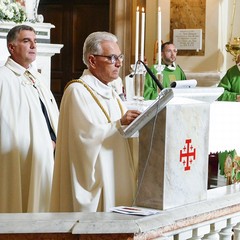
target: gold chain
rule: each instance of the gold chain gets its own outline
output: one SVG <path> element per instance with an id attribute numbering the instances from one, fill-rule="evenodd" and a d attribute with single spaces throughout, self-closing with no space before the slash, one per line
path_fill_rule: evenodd
<path id="1" fill-rule="evenodd" d="M 100 102 L 91 89 L 85 82 L 80 79 L 75 79 L 70 81 L 69 81 L 65 87 L 64 90 L 65 91 L 68 86 L 72 83 L 73 83 L 77 82 L 83 84 L 83 86 L 87 89 L 98 105 L 99 106 L 106 117 L 108 121 L 108 123 L 111 123 L 110 117 Z M 123 117 L 123 109 L 121 104 L 118 98 L 117 97 L 117 101 L 122 115 Z"/>

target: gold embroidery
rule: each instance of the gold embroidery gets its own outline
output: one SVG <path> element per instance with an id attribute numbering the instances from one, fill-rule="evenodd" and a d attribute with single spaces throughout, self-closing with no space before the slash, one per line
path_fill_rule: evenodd
<path id="1" fill-rule="evenodd" d="M 76 79 L 69 81 L 65 87 L 64 90 L 65 91 L 68 86 L 72 83 L 78 82 L 79 83 L 83 84 L 83 85 L 89 92 L 96 102 L 103 112 L 106 117 L 108 121 L 108 123 L 111 123 L 110 117 L 100 102 L 94 94 L 90 87 L 82 80 L 80 79 Z M 119 99 L 117 97 L 117 101 L 121 112 L 122 117 L 124 113 L 123 111 L 123 108 L 121 104 Z"/>

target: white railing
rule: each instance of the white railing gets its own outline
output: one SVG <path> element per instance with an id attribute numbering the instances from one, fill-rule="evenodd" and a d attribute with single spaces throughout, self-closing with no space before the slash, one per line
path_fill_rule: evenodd
<path id="1" fill-rule="evenodd" d="M 208 240 L 230 240 L 234 239 L 235 240 L 239 240 L 240 238 L 240 216 L 236 217 L 229 218 L 211 223 L 204 222 L 203 224 L 195 225 L 197 226 L 194 225 L 186 229 L 180 229 L 179 232 L 171 232 L 164 234 L 166 236 L 159 237 L 155 239 L 170 240 L 174 239 L 181 240 L 195 240 L 199 239 Z"/>
<path id="2" fill-rule="evenodd" d="M 152 230 L 144 231 L 136 234 L 134 239 L 139 240 L 153 239 L 166 240 L 194 240 L 201 239 L 205 240 L 209 239 L 214 240 L 240 240 L 240 197 L 239 184 L 235 184 L 229 186 L 216 188 L 208 191 L 208 197 L 207 201 L 196 203 L 165 211 L 158 216 L 152 216 L 152 219 L 148 221 L 151 222 Z M 146 226 L 139 224 L 140 228 Z"/>
<path id="3" fill-rule="evenodd" d="M 55 233 L 72 235 L 70 234 L 78 235 L 80 239 L 90 239 L 83 237 L 91 235 L 91 239 L 152 240 L 152 239 L 163 240 L 195 240 L 200 239 L 207 240 L 240 240 L 240 183 L 208 190 L 207 200 L 202 201 L 167 210 L 161 211 L 157 214 L 145 217 L 126 215 L 115 213 L 86 213 L 82 212 L 76 213 L 41 213 L 19 214 L 0 214 L 0 240 L 3 233 L 7 238 L 8 233 L 13 239 L 20 240 L 27 239 L 25 234 L 50 234 Z M 51 235 L 51 239 L 55 239 L 55 235 Z M 22 233 L 26 238 L 21 237 Z M 14 233 L 17 237 L 13 238 Z M 50 238 L 41 238 L 43 239 L 50 239 Z"/>

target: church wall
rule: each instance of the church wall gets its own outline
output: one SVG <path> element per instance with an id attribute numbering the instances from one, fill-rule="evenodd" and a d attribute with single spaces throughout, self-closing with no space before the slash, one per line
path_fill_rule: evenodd
<path id="1" fill-rule="evenodd" d="M 222 76 L 226 70 L 234 64 L 232 55 L 226 52 L 225 47 L 230 37 L 233 7 L 234 0 L 206 0 L 205 39 L 205 54 L 202 56 L 178 56 L 177 61 L 186 72 L 195 72 L 218 73 Z M 170 0 L 157 0 L 159 1 L 146 0 L 146 31 L 145 54 L 149 65 L 153 64 L 153 59 L 154 43 L 157 38 L 157 15 L 156 11 L 158 4 L 160 5 L 162 14 L 162 38 L 163 42 L 170 40 Z M 240 21 L 240 15 L 238 14 L 240 11 L 240 1 L 236 1 L 236 12 L 232 32 L 232 37 L 236 37 L 240 36 L 240 30 L 237 23 Z M 139 4 L 137 0 L 135 0 L 135 5 Z M 133 30 L 135 27 L 135 23 L 133 23 Z M 132 53 L 134 56 L 134 49 L 132 49 Z"/>
<path id="2" fill-rule="evenodd" d="M 206 6 L 205 33 L 205 47 L 204 52 L 205 52 L 204 56 L 178 56 L 177 61 L 186 72 L 188 71 L 193 72 L 210 72 L 214 71 L 214 72 L 219 70 L 219 66 L 218 66 L 220 54 L 218 47 L 218 40 L 219 42 L 218 35 L 218 0 L 207 0 L 206 2 Z"/>
<path id="3" fill-rule="evenodd" d="M 204 71 L 218 71 L 218 60 L 217 62 L 219 56 L 218 45 L 218 0 L 206 0 L 206 37 L 205 56 L 178 56 L 177 61 L 185 71 L 197 72 Z M 160 0 L 159 3 L 161 8 L 162 14 L 162 41 L 164 42 L 170 40 L 170 0 Z M 152 53 L 151 48 L 146 48 L 146 54 L 149 60 Z M 151 16 L 152 14 L 148 13 L 148 22 L 149 20 L 148 27 L 153 24 L 149 23 L 155 20 Z M 149 4 L 150 6 L 150 1 Z"/>
<path id="4" fill-rule="evenodd" d="M 233 0 L 206 0 L 206 23 L 205 54 L 204 56 L 194 57 L 183 57 L 185 56 L 178 57 L 178 61 L 181 66 L 187 71 L 198 72 L 220 72 L 221 75 L 225 74 L 226 70 L 234 64 L 232 60 L 233 56 L 225 51 L 225 46 L 229 40 L 231 28 Z M 237 26 L 240 19 L 236 14 L 232 32 L 233 32 L 233 37 L 240 36 L 240 30 Z M 240 2 L 236 0 L 236 9 L 240 9 Z"/>

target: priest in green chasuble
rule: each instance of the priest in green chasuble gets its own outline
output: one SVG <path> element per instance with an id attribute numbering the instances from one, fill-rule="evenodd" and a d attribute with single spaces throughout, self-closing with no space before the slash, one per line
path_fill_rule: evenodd
<path id="1" fill-rule="evenodd" d="M 240 100 L 240 54 L 237 59 L 236 64 L 227 70 L 226 74 L 224 76 L 221 80 L 218 86 L 224 88 L 224 93 L 220 96 L 218 100 L 221 101 L 228 101 L 239 102 Z"/>
<path id="2" fill-rule="evenodd" d="M 186 80 L 186 77 L 184 72 L 181 68 L 180 66 L 175 63 L 176 60 L 177 50 L 174 44 L 170 42 L 166 42 L 162 44 L 161 49 L 161 53 L 162 61 L 161 65 L 162 71 L 162 84 L 164 88 L 168 88 L 172 82 L 173 82 L 177 80 Z M 156 84 L 152 79 L 150 75 L 147 73 L 145 78 L 144 89 L 144 99 L 147 100 L 152 100 L 156 99 L 159 93 L 159 90 Z M 157 76 L 157 71 L 153 65 L 151 69 L 153 73 Z"/>

